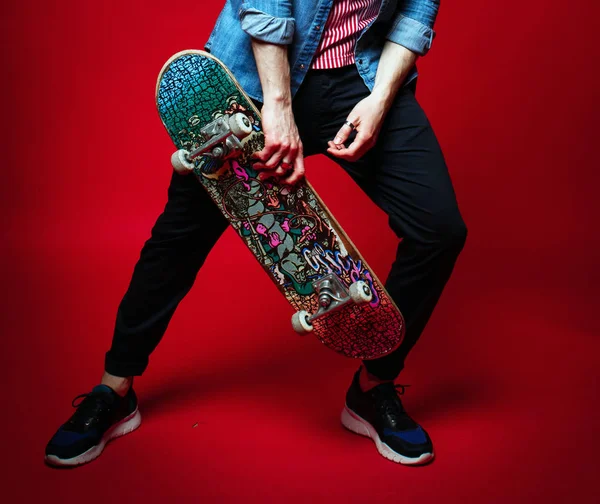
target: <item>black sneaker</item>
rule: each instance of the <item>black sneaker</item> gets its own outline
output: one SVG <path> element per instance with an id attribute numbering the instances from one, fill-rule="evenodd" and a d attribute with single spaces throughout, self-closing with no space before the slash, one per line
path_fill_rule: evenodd
<path id="1" fill-rule="evenodd" d="M 377 386 L 366 392 L 362 391 L 359 384 L 359 370 L 355 375 L 346 397 L 346 405 L 341 414 L 341 421 L 344 426 L 351 431 L 373 439 L 380 454 L 386 458 L 398 463 L 412 465 L 425 464 L 434 458 L 432 442 L 425 430 L 416 423 L 405 411 L 399 396 L 404 393 L 404 386 L 391 383 L 385 383 Z"/>
<path id="2" fill-rule="evenodd" d="M 119 396 L 110 387 L 103 385 L 98 385 L 89 393 L 78 396 L 74 399 L 72 404 L 77 410 L 66 423 L 62 425 L 47 445 L 45 453 L 45 459 L 48 464 L 56 466 L 76 466 L 92 461 L 101 454 L 106 444 L 111 440 L 124 435 L 136 429 L 141 424 L 141 417 L 137 405 L 137 398 L 132 387 L 124 397 Z M 83 398 L 80 403 L 76 404 L 77 400 Z"/>

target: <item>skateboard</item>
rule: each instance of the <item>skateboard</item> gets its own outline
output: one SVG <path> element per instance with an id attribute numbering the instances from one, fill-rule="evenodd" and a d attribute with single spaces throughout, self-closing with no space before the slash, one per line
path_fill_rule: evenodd
<path id="1" fill-rule="evenodd" d="M 304 180 L 292 186 L 286 185 L 276 179 L 260 180 L 250 157 L 265 146 L 260 113 L 224 64 L 207 52 L 190 50 L 177 53 L 166 62 L 159 75 L 156 88 L 156 105 L 163 124 L 177 149 L 171 157 L 173 168 L 181 174 L 193 173 L 294 310 L 291 327 L 299 334 L 313 334 L 326 346 L 344 356 L 368 360 L 383 356 L 397 348 L 404 337 L 405 327 L 402 315 L 378 279 L 308 181 Z M 257 311 L 264 309 L 248 294 L 247 304 Z"/>

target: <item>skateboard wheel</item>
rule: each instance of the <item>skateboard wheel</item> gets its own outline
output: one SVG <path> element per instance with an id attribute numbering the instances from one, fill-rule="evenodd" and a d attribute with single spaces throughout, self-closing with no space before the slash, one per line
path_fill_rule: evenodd
<path id="1" fill-rule="evenodd" d="M 292 317 L 292 326 L 295 331 L 300 334 L 305 334 L 312 331 L 313 327 L 308 320 L 309 316 L 309 313 L 303 310 L 294 313 Z"/>
<path id="2" fill-rule="evenodd" d="M 237 113 L 232 115 L 229 119 L 229 125 L 231 130 L 234 135 L 240 139 L 247 137 L 253 131 L 252 125 L 250 121 L 246 115 L 242 113 Z"/>
<path id="3" fill-rule="evenodd" d="M 372 300 L 373 296 L 371 289 L 367 283 L 361 280 L 350 285 L 349 292 L 351 298 L 355 303 L 360 304 L 368 302 Z"/>
<path id="4" fill-rule="evenodd" d="M 175 171 L 180 174 L 186 174 L 193 170 L 195 166 L 188 159 L 188 153 L 185 149 L 180 149 L 172 154 L 171 159 L 171 163 Z"/>

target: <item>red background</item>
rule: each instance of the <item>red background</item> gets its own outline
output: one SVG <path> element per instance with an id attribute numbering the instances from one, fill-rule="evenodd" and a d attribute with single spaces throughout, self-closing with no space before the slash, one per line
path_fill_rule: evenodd
<path id="1" fill-rule="evenodd" d="M 433 123 L 446 154 L 470 236 L 450 284 L 401 381 L 413 384 L 405 397 L 406 408 L 427 427 L 436 445 L 437 461 L 417 471 L 395 465 L 378 456 L 371 442 L 344 431 L 337 419 L 355 363 L 320 347 L 316 340 L 296 338 L 289 325 L 290 309 L 231 231 L 218 244 L 177 313 L 146 374 L 136 382 L 144 421 L 139 431 L 111 445 L 97 462 L 73 471 L 53 471 L 42 464 L 45 442 L 70 413 L 70 398 L 89 390 L 99 379 L 117 308 L 144 240 L 166 200 L 172 147 L 154 108 L 154 81 L 164 61 L 174 52 L 204 45 L 222 2 L 124 2 L 44 2 L 25 0 L 2 5 L 3 94 L 2 271 L 3 285 L 1 359 L 3 382 L 3 491 L 9 502 L 133 502 L 151 501 L 212 502 L 338 502 L 589 502 L 600 499 L 596 482 L 599 414 L 597 399 L 598 331 L 598 164 L 591 151 L 597 146 L 598 86 L 593 76 L 599 59 L 596 1 L 442 2 L 433 51 L 420 62 L 419 99 Z M 330 160 L 311 158 L 307 174 L 379 275 L 386 275 L 397 243 L 384 218 Z"/>

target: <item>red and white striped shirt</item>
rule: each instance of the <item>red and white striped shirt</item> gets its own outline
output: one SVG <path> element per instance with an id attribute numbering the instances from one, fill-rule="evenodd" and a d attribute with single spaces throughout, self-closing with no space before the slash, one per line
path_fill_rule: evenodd
<path id="1" fill-rule="evenodd" d="M 337 68 L 349 65 L 355 62 L 354 52 L 356 43 L 361 31 L 375 19 L 380 9 L 381 0 L 335 0 L 327 20 L 322 37 L 311 66 L 314 69 L 326 69 Z"/>

